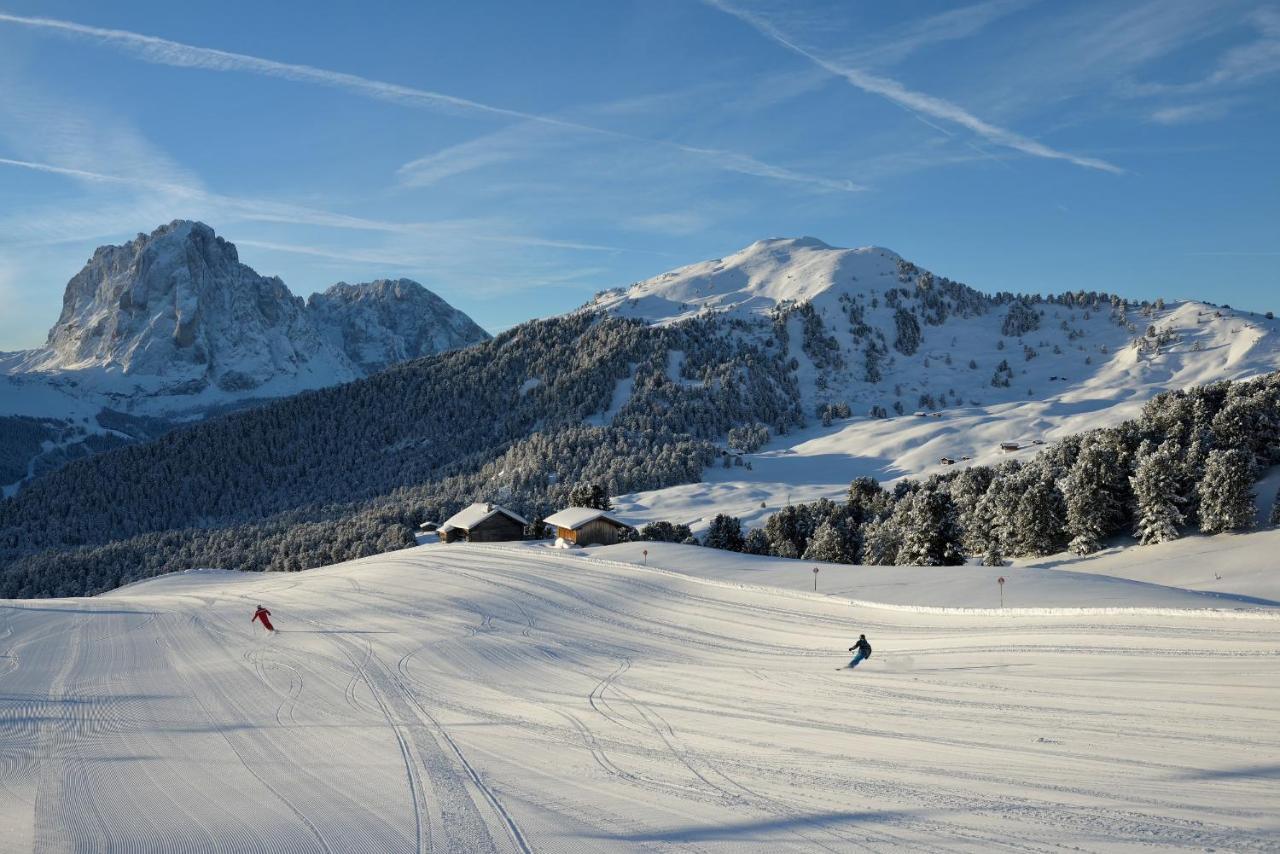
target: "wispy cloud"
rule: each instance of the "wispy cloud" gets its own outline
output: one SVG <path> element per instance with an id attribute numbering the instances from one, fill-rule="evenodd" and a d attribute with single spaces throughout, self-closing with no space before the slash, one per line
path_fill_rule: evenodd
<path id="1" fill-rule="evenodd" d="M 0 158 L 0 165 L 59 175 L 80 180 L 159 191 L 163 196 L 147 200 L 147 209 L 187 211 L 189 216 L 324 227 L 407 236 L 470 241 L 569 250 L 601 252 L 642 251 L 607 245 L 501 232 L 493 221 L 457 220 L 437 222 L 400 222 L 349 215 L 291 203 L 219 194 L 194 187 L 63 167 L 40 162 Z M 24 234 L 39 242 L 81 239 L 120 231 L 116 211 L 96 226 L 90 226 L 87 212 L 73 212 L 75 225 L 55 215 L 53 222 L 29 213 L 3 221 L 5 234 Z M 134 220 L 150 222 L 171 218 L 172 212 L 161 216 L 152 213 Z"/>
<path id="2" fill-rule="evenodd" d="M 1082 167 L 1123 175 L 1124 169 L 1103 160 L 1057 150 L 1038 141 L 981 119 L 958 105 L 929 94 L 912 90 L 895 80 L 866 72 L 860 69 L 820 55 L 795 41 L 769 20 L 724 0 L 705 0 L 709 5 L 746 23 L 768 38 L 865 92 L 882 97 L 918 115 L 958 125 L 976 134 L 991 143 L 1037 157 L 1065 161 Z"/>
<path id="3" fill-rule="evenodd" d="M 1151 113 L 1150 120 L 1155 123 L 1166 125 L 1176 125 L 1215 120 L 1224 116 L 1230 111 L 1233 100 L 1218 100 L 1212 101 L 1164 107 L 1155 110 Z"/>
<path id="4" fill-rule="evenodd" d="M 978 3 L 950 10 L 920 19 L 913 19 L 909 24 L 878 35 L 875 45 L 854 49 L 852 58 L 861 63 L 890 65 L 901 61 L 923 49 L 944 43 L 961 40 L 975 36 L 996 21 L 1030 6 L 1038 0 L 988 0 Z"/>
<path id="5" fill-rule="evenodd" d="M 631 230 L 668 235 L 685 235 L 699 232 L 709 224 L 709 218 L 702 213 L 691 211 L 671 211 L 630 216 L 622 220 L 621 225 Z"/>
<path id="6" fill-rule="evenodd" d="M 250 55 L 196 46 L 130 31 L 89 26 L 65 20 L 0 13 L 0 21 L 97 41 L 122 49 L 145 61 L 157 64 L 222 72 L 244 72 L 341 89 L 366 97 L 411 106 L 484 113 L 502 117 L 560 123 L 557 119 L 494 106 L 459 97 L 302 64 L 284 63 Z"/>
<path id="7" fill-rule="evenodd" d="M 192 45 L 130 31 L 89 26 L 66 20 L 0 13 L 0 23 L 8 23 L 107 44 L 151 63 L 221 72 L 242 72 L 335 88 L 365 97 L 411 107 L 482 114 L 504 119 L 526 121 L 665 148 L 701 159 L 708 166 L 742 174 L 799 184 L 829 191 L 853 192 L 864 189 L 850 180 L 811 175 L 762 161 L 747 154 L 654 139 L 542 114 L 501 107 L 438 92 L 362 77 L 357 75 L 302 64 L 286 63 L 255 56 Z"/>
<path id="8" fill-rule="evenodd" d="M 1129 94 L 1138 95 L 1192 95 L 1247 85 L 1260 79 L 1280 73 L 1280 9 L 1263 7 L 1248 14 L 1247 21 L 1257 34 L 1252 40 L 1232 47 L 1222 54 L 1212 71 L 1198 80 L 1182 83 L 1138 83 L 1128 87 Z"/>
<path id="9" fill-rule="evenodd" d="M 42 89 L 39 84 L 27 81 L 17 86 L 13 80 L 6 80 L 0 87 L 0 137 L 7 155 L 15 160 L 45 164 L 44 170 L 91 183 L 110 182 L 102 173 L 109 173 L 121 182 L 145 183 L 156 187 L 173 186 L 200 186 L 199 178 L 176 162 L 116 112 L 96 103 L 71 103 Z"/>

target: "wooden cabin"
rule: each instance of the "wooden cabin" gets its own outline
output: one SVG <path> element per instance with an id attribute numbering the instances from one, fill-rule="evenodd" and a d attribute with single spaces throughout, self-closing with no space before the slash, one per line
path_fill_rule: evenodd
<path id="1" fill-rule="evenodd" d="M 1001 450 L 1007 452 L 1011 452 L 1020 450 L 1021 445 L 1017 442 L 1002 442 L 1000 445 Z"/>
<path id="2" fill-rule="evenodd" d="M 956 460 L 952 458 L 944 456 L 940 458 L 940 464 L 949 466 L 955 464 Z"/>
<path id="3" fill-rule="evenodd" d="M 557 536 L 567 542 L 583 546 L 590 545 L 610 545 L 622 541 L 623 535 L 630 527 L 605 511 L 592 508 L 571 507 L 551 515 L 544 520 L 545 524 L 554 528 Z"/>
<path id="4" fill-rule="evenodd" d="M 450 543 L 461 541 L 472 542 L 490 542 L 515 541 L 523 539 L 525 527 L 529 524 L 523 517 L 498 505 L 486 503 L 473 503 L 444 522 L 438 530 L 441 542 Z"/>

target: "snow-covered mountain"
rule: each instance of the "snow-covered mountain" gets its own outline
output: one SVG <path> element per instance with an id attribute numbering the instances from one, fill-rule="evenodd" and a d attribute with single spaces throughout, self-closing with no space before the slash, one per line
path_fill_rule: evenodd
<path id="1" fill-rule="evenodd" d="M 351 365 L 323 339 L 303 300 L 292 295 L 280 278 L 261 276 L 239 261 L 236 248 L 202 223 L 176 221 L 122 245 L 101 247 L 67 286 L 62 313 L 50 331 L 45 346 L 27 353 L 11 370 L 16 373 L 47 373 L 97 370 L 147 383 L 153 391 L 171 394 L 199 393 L 212 386 L 231 392 L 248 391 L 277 378 L 317 374 L 341 381 L 356 377 Z"/>
<path id="2" fill-rule="evenodd" d="M 726 257 L 683 267 L 624 288 L 602 292 L 586 308 L 664 326 L 695 318 L 723 318 L 739 336 L 756 339 L 765 353 L 782 353 L 792 364 L 810 426 L 772 438 L 760 451 L 742 456 L 752 467 L 710 468 L 703 482 L 620 498 L 619 506 L 630 513 L 691 523 L 696 531 L 718 512 L 732 513 L 755 525 L 788 501 L 840 496 L 852 476 L 869 475 L 883 481 L 947 470 L 947 460 L 991 463 L 1008 455 L 1001 443 L 1013 442 L 1032 454 L 1039 444 L 1136 416 L 1145 402 L 1161 391 L 1253 376 L 1280 369 L 1280 325 L 1272 317 L 1191 300 L 1136 303 L 1090 291 L 1042 297 L 1030 281 L 1022 294 L 987 294 L 923 269 L 880 246 L 844 250 L 807 238 L 762 240 Z M 630 379 L 618 383 L 622 399 Z"/>
<path id="3" fill-rule="evenodd" d="M 380 280 L 365 284 L 338 283 L 322 293 L 314 294 L 308 299 L 307 308 L 323 331 L 341 350 L 350 362 L 366 374 L 381 370 L 393 364 L 484 340 L 489 336 L 465 314 L 455 309 L 435 294 L 410 279 Z"/>
<path id="4" fill-rule="evenodd" d="M 763 239 L 729 256 L 689 265 L 627 287 L 603 292 L 590 305 L 623 317 L 637 318 L 656 323 L 668 323 L 711 313 L 722 313 L 732 317 L 767 316 L 779 305 L 814 301 L 821 305 L 841 293 L 872 292 L 899 285 L 899 268 L 902 258 L 895 252 L 879 247 L 839 249 L 813 237 Z"/>
<path id="5" fill-rule="evenodd" d="M 62 312 L 43 347 L 18 355 L 10 373 L 49 373 L 96 370 L 147 384 L 156 394 L 196 394 L 212 386 L 228 392 L 250 391 L 281 379 L 292 380 L 300 388 L 351 380 L 401 361 L 473 343 L 489 337 L 472 320 L 420 285 L 407 279 L 353 285 L 340 283 L 306 301 L 293 295 L 279 278 L 261 276 L 240 261 L 235 247 L 201 222 L 175 221 L 124 245 L 101 247 L 67 286 Z"/>
<path id="6" fill-rule="evenodd" d="M 99 416 L 103 409 L 135 418 L 188 420 L 252 400 L 280 397 L 357 379 L 395 363 L 486 340 L 489 336 L 466 315 L 408 278 L 352 285 L 341 283 L 307 301 L 293 294 L 279 278 L 262 276 L 240 261 L 236 247 L 203 223 L 178 220 L 119 246 L 101 246 L 66 287 L 63 309 L 44 346 L 25 352 L 0 354 L 0 418 L 18 416 L 40 419 L 46 434 L 32 445 L 32 455 L 59 456 L 90 434 L 125 440 L 146 437 L 120 431 L 119 418 L 107 425 Z M 24 423 L 21 433 L 30 439 L 34 426 Z"/>

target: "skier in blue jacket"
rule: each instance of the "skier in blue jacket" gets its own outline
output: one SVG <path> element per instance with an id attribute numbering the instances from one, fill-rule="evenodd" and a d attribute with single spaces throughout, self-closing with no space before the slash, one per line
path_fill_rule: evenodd
<path id="1" fill-rule="evenodd" d="M 854 656 L 848 666 L 849 668 L 853 668 L 871 656 L 872 649 L 864 634 L 862 634 L 854 645 L 849 648 L 849 652 L 854 652 Z"/>

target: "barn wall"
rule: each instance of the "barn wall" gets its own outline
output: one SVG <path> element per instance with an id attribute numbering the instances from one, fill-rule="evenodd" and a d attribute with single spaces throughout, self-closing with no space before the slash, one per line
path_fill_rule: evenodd
<path id="1" fill-rule="evenodd" d="M 592 545 L 596 544 L 607 545 L 615 544 L 620 541 L 621 529 L 612 523 L 602 519 L 596 519 L 580 527 L 577 532 L 576 542 L 581 545 Z"/>
<path id="2" fill-rule="evenodd" d="M 469 542 L 494 542 L 522 540 L 524 533 L 523 526 L 503 514 L 499 513 L 470 528 L 467 538 Z"/>

